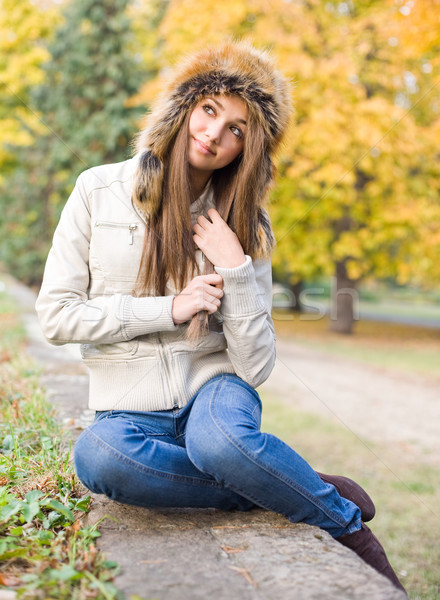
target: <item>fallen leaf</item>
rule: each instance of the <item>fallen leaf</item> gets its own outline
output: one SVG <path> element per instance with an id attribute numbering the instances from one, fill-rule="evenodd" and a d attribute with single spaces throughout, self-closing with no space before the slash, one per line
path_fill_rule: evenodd
<path id="1" fill-rule="evenodd" d="M 251 527 L 251 525 L 227 525 L 223 526 L 215 526 L 211 529 L 243 529 Z"/>
<path id="2" fill-rule="evenodd" d="M 230 566 L 229 568 L 237 572 L 243 576 L 249 584 L 253 586 L 255 588 L 257 587 L 257 583 L 253 580 L 248 570 L 241 568 Z"/>
<path id="3" fill-rule="evenodd" d="M 242 547 L 242 548 L 226 546 L 221 546 L 222 550 L 228 554 L 231 554 L 241 552 L 245 550 L 247 548 Z"/>
<path id="4" fill-rule="evenodd" d="M 8 587 L 13 587 L 18 585 L 21 584 L 21 580 L 14 575 L 6 573 L 0 573 L 0 585 L 2 585 Z"/>
<path id="5" fill-rule="evenodd" d="M 10 362 L 12 357 L 12 355 L 9 351 L 5 350 L 0 353 L 0 362 Z"/>

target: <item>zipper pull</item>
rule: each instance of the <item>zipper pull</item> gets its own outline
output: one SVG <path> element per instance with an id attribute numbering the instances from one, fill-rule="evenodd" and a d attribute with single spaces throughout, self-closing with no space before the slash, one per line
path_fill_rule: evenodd
<path id="1" fill-rule="evenodd" d="M 129 228 L 129 234 L 130 236 L 129 241 L 129 245 L 133 245 L 134 241 L 134 232 L 137 228 L 138 227 L 137 224 L 131 224 L 127 227 Z"/>

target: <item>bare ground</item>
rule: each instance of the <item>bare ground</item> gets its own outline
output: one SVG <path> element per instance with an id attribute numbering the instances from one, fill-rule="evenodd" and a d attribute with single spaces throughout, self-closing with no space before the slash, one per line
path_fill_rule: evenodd
<path id="1" fill-rule="evenodd" d="M 440 380 L 416 374 L 374 366 L 356 360 L 334 356 L 285 340 L 277 340 L 277 363 L 269 379 L 260 389 L 281 398 L 302 410 L 314 413 L 338 422 L 352 432 L 356 438 L 397 444 L 432 465 L 440 465 Z"/>

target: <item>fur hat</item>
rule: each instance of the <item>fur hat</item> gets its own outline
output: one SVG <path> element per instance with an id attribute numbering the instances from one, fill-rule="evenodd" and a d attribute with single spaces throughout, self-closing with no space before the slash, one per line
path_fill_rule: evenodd
<path id="1" fill-rule="evenodd" d="M 271 157 L 286 130 L 291 110 L 289 82 L 274 67 L 267 53 L 256 49 L 248 43 L 243 42 L 230 42 L 223 45 L 202 50 L 186 59 L 173 73 L 172 79 L 156 103 L 147 119 L 146 128 L 137 136 L 136 149 L 140 157 L 135 179 L 133 202 L 146 216 L 154 214 L 160 206 L 164 171 L 164 165 L 175 138 L 186 116 L 204 96 L 221 94 L 238 96 L 243 100 L 263 129 L 265 138 L 265 154 L 262 158 L 263 163 L 262 174 L 261 197 L 256 205 L 262 208 L 265 193 L 274 176 Z"/>

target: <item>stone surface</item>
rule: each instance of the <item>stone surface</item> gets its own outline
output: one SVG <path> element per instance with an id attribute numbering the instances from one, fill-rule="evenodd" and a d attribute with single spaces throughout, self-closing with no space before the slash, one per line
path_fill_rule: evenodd
<path id="1" fill-rule="evenodd" d="M 101 537 L 98 544 L 110 560 L 116 560 L 122 569 L 115 583 L 128 600 L 135 594 L 146 600 L 196 600 L 214 597 L 218 600 L 400 600 L 406 597 L 352 552 L 336 542 L 323 530 L 302 524 L 291 524 L 282 516 L 262 510 L 229 513 L 210 509 L 203 510 L 179 509 L 150 510 L 122 505 L 94 495 L 92 509 L 88 516 L 89 524 L 100 522 Z M 9 277 L 6 281 L 6 291 L 15 297 L 21 307 L 29 338 L 29 351 L 41 364 L 44 370 L 43 383 L 72 439 L 93 420 L 93 413 L 87 409 L 87 375 L 77 353 L 66 347 L 49 346 L 40 332 L 33 310 L 35 295 Z"/>
<path id="2" fill-rule="evenodd" d="M 120 564 L 123 570 L 115 583 L 129 596 L 135 593 L 146 599 L 179 600 L 208 598 L 212 595 L 219 600 L 363 600 L 399 600 L 405 596 L 354 554 L 336 542 L 325 531 L 303 524 L 291 524 L 281 516 L 261 510 L 228 513 L 211 509 L 202 510 L 180 509 L 149 510 L 121 505 L 102 498 L 95 498 L 95 506 L 89 517 L 90 524 L 103 519 L 99 529 L 103 534 L 100 545 L 107 555 Z"/>

